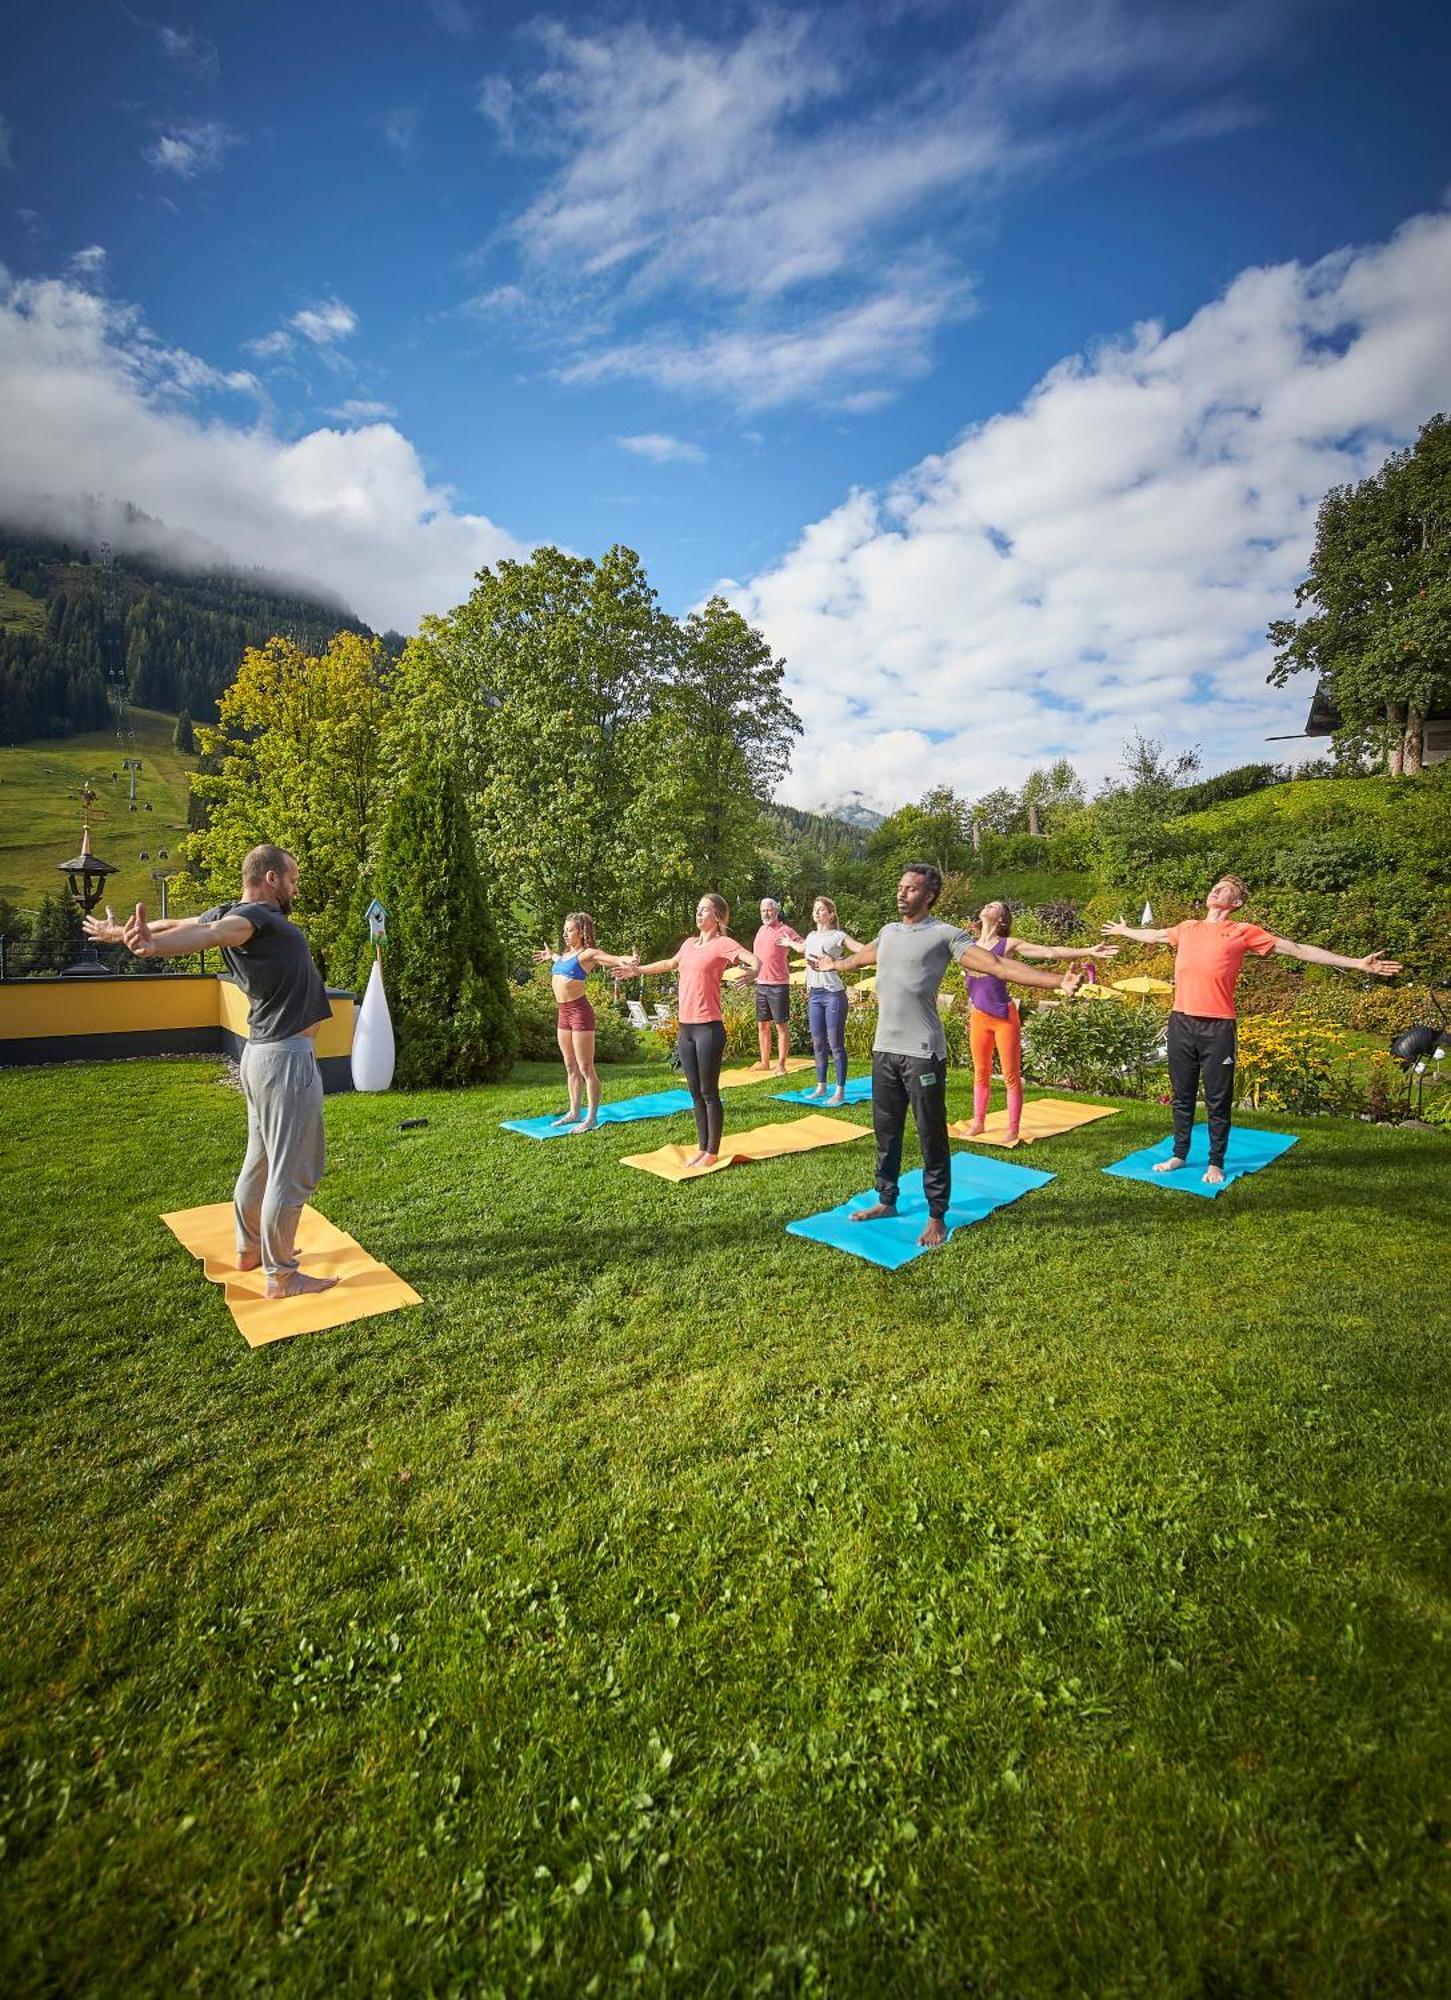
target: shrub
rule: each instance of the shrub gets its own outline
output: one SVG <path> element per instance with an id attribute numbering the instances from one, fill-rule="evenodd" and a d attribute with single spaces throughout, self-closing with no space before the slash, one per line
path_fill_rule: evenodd
<path id="1" fill-rule="evenodd" d="M 1238 1030 L 1236 1064 L 1236 1101 L 1255 1110 L 1281 1110 L 1304 1114 L 1357 1108 L 1365 1091 L 1353 1074 L 1354 1057 L 1341 1032 L 1273 1014 L 1241 1020 Z"/>
<path id="2" fill-rule="evenodd" d="M 397 1076 L 402 1087 L 475 1084 L 502 1076 L 513 1061 L 516 1043 L 507 972 L 478 867 L 472 832 L 452 770 L 420 768 L 404 780 L 388 811 L 371 880 L 360 885 L 347 935 L 358 943 L 352 972 L 358 993 L 364 991 L 372 957 L 361 912 L 374 892 L 389 912 L 384 965 L 397 1041 Z"/>
<path id="3" fill-rule="evenodd" d="M 1290 847 L 1276 851 L 1271 862 L 1271 874 L 1275 886 L 1324 894 L 1342 891 L 1384 863 L 1378 844 L 1358 834 L 1325 830 L 1311 834 Z"/>
<path id="4" fill-rule="evenodd" d="M 1160 1064 L 1166 1016 L 1156 1008 L 1103 1001 L 1042 1006 L 1024 1018 L 1024 1059 L 1026 1073 L 1035 1081 L 1062 1088 L 1141 1097 L 1148 1093 L 1150 1075 Z"/>

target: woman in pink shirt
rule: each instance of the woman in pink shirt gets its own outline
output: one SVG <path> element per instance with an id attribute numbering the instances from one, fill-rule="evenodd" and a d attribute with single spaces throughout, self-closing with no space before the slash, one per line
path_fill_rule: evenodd
<path id="1" fill-rule="evenodd" d="M 695 1112 L 699 1151 L 686 1165 L 691 1168 L 714 1164 L 720 1149 L 723 1116 L 719 1080 L 726 1038 L 721 1006 L 721 983 L 726 966 L 739 962 L 754 974 L 759 968 L 756 956 L 725 933 L 730 911 L 725 899 L 712 891 L 702 894 L 696 910 L 697 934 L 684 940 L 673 957 L 639 966 L 642 976 L 675 971 L 678 979 L 678 1051 Z"/>

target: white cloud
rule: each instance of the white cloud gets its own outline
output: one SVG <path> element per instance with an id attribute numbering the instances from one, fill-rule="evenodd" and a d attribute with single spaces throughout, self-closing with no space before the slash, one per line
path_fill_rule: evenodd
<path id="1" fill-rule="evenodd" d="M 326 348 L 352 335 L 357 330 L 357 315 L 344 302 L 334 297 L 305 307 L 291 316 L 288 325 L 317 347 Z"/>
<path id="2" fill-rule="evenodd" d="M 220 58 L 217 44 L 195 29 L 181 31 L 164 24 L 157 24 L 156 32 L 160 46 L 167 57 L 196 80 L 207 85 L 216 85 L 220 72 Z"/>
<path id="3" fill-rule="evenodd" d="M 1137 727 L 1178 745 L 1200 742 L 1211 765 L 1285 754 L 1264 739 L 1301 727 L 1311 688 L 1268 689 L 1267 621 L 1288 612 L 1313 541 L 1316 507 L 1329 486 L 1363 477 L 1451 397 L 1451 214 L 1417 217 L 1387 243 L 1340 253 L 1317 264 L 1248 269 L 1178 330 L 1151 324 L 1052 369 L 1020 407 L 975 427 L 882 492 L 857 491 L 809 529 L 778 563 L 730 593 L 789 663 L 791 691 L 807 727 L 785 797 L 811 805 L 856 787 L 887 808 L 941 781 L 970 794 L 1017 781 L 1035 764 L 1064 753 L 1093 779 L 1117 765 L 1121 744 Z"/>
<path id="4" fill-rule="evenodd" d="M 240 136 L 216 120 L 193 120 L 180 123 L 165 130 L 151 147 L 145 148 L 143 156 L 158 172 L 170 173 L 185 181 L 191 181 L 220 169 L 229 150 L 242 143 Z"/>
<path id="5" fill-rule="evenodd" d="M 324 413 L 347 423 L 369 423 L 394 418 L 397 414 L 396 409 L 385 402 L 371 399 L 348 399 Z"/>
<path id="6" fill-rule="evenodd" d="M 478 317 L 491 317 L 496 315 L 513 314 L 524 310 L 528 302 L 526 294 L 518 285 L 504 284 L 470 298 L 461 309 L 465 313 Z"/>
<path id="7" fill-rule="evenodd" d="M 649 433 L 617 437 L 615 441 L 622 449 L 656 463 L 676 462 L 698 464 L 705 462 L 706 454 L 699 446 L 666 434 Z"/>
<path id="8" fill-rule="evenodd" d="M 226 422 L 204 398 L 257 391 L 252 376 L 220 373 L 198 357 L 164 345 L 134 311 L 65 280 L 16 281 L 0 268 L 0 404 L 8 413 L 0 471 L 0 516 L 70 527 L 89 517 L 85 495 L 107 495 L 115 505 L 107 522 L 119 546 L 144 538 L 154 551 L 255 566 L 335 594 L 373 625 L 411 628 L 423 612 L 446 609 L 464 597 L 479 566 L 528 551 L 485 516 L 456 509 L 451 493 L 431 483 L 411 442 L 386 421 L 355 429 L 320 428 L 294 440 L 279 437 L 262 422 Z M 145 530 L 116 511 L 127 501 L 167 526 Z"/>
<path id="9" fill-rule="evenodd" d="M 68 261 L 68 269 L 73 276 L 81 278 L 98 276 L 104 268 L 107 260 L 107 253 L 103 246 L 93 244 L 84 247 L 73 254 Z"/>
<path id="10" fill-rule="evenodd" d="M 260 360 L 274 359 L 291 353 L 295 344 L 291 335 L 284 329 L 276 329 L 266 334 L 253 337 L 242 342 L 244 350 Z"/>
<path id="11" fill-rule="evenodd" d="M 471 10 L 460 0 L 428 0 L 428 9 L 438 26 L 453 39 L 461 42 L 471 38 L 475 24 Z"/>
<path id="12" fill-rule="evenodd" d="M 672 392 L 717 394 L 752 412 L 806 397 L 825 396 L 866 375 L 919 376 L 930 367 L 931 336 L 949 314 L 967 311 L 966 297 L 922 276 L 904 281 L 839 311 L 779 330 L 731 330 L 691 340 L 683 331 L 597 349 L 564 365 L 558 372 L 566 383 L 588 384 L 614 378 L 642 378 Z M 855 407 L 877 407 L 885 395 L 874 386 Z"/>
<path id="13" fill-rule="evenodd" d="M 387 108 L 377 122 L 386 145 L 404 159 L 412 158 L 416 150 L 418 136 L 422 120 L 422 107 L 418 105 L 403 105 Z"/>
<path id="14" fill-rule="evenodd" d="M 534 61 L 482 79 L 475 105 L 507 146 L 547 161 L 546 178 L 515 220 L 510 237 L 534 298 L 555 307 L 555 327 L 580 348 L 563 373 L 578 383 L 629 372 L 682 391 L 702 387 L 739 396 L 738 383 L 769 378 L 777 387 L 756 403 L 803 395 L 828 403 L 862 395 L 862 358 L 842 333 L 879 316 L 894 287 L 882 272 L 884 251 L 934 277 L 921 284 L 910 337 L 873 364 L 898 377 L 920 369 L 936 330 L 969 290 L 958 248 L 963 225 L 987 211 L 1007 184 L 1085 150 L 1172 143 L 1231 117 L 1222 98 L 1211 116 L 1203 95 L 1226 74 L 1261 54 L 1299 0 L 1184 0 L 1172 10 L 1146 0 L 1018 0 L 989 9 L 934 9 L 934 62 L 905 81 L 875 42 L 901 9 L 762 10 L 736 33 L 705 33 L 635 20 L 586 28 L 552 18 L 531 24 Z M 718 349 L 708 371 L 695 364 L 692 308 L 708 310 Z M 580 341 L 581 299 L 605 329 L 599 340 Z"/>

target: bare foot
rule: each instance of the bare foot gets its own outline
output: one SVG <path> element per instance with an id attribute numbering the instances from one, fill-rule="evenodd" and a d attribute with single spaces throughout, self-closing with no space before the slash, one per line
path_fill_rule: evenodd
<path id="1" fill-rule="evenodd" d="M 1202 1178 L 1204 1183 L 1215 1185 L 1223 1184 L 1225 1179 L 1224 1171 L 1219 1165 L 1211 1163 L 1207 1168 Z"/>
<path id="2" fill-rule="evenodd" d="M 827 1086 L 823 1083 L 818 1083 L 813 1089 L 806 1093 L 808 1100 L 819 1100 L 826 1096 Z"/>
<path id="3" fill-rule="evenodd" d="M 685 1163 L 687 1171 L 713 1166 L 718 1161 L 718 1155 L 714 1153 L 701 1152 Z"/>
<path id="4" fill-rule="evenodd" d="M 778 1079 L 785 1079 L 788 1073 L 786 1067 L 783 1065 L 775 1067 L 773 1073 Z"/>
<path id="5" fill-rule="evenodd" d="M 966 1136 L 970 1138 L 981 1137 L 985 1131 L 985 1122 L 976 1119 L 969 1127 Z"/>
<path id="6" fill-rule="evenodd" d="M 1016 1129 L 1005 1131 L 1002 1143 L 1006 1146 L 1016 1145 L 1020 1140 L 1020 1132 Z"/>
<path id="7" fill-rule="evenodd" d="M 575 1128 L 581 1133 L 588 1132 L 598 1128 L 598 1117 L 593 1118 L 587 1118 Z"/>
<path id="8" fill-rule="evenodd" d="M 872 1207 L 856 1211 L 849 1217 L 852 1222 L 863 1222 L 894 1218 L 897 1213 L 895 1205 L 878 1202 Z"/>
<path id="9" fill-rule="evenodd" d="M 1186 1164 L 1185 1158 L 1175 1155 L 1166 1160 L 1155 1163 L 1152 1170 L 1158 1174 L 1165 1174 L 1181 1170 Z"/>
<path id="10" fill-rule="evenodd" d="M 771 1064 L 766 1060 L 759 1060 L 750 1066 L 754 1071 L 766 1072 L 771 1068 Z"/>
<path id="11" fill-rule="evenodd" d="M 947 1232 L 944 1219 L 937 1217 L 930 1217 L 918 1240 L 919 1247 L 938 1247 L 947 1240 Z"/>
<path id="12" fill-rule="evenodd" d="M 336 1276 L 318 1277 L 295 1271 L 267 1281 L 266 1295 L 268 1299 L 280 1299 L 324 1292 L 334 1287 L 340 1281 Z"/>
<path id="13" fill-rule="evenodd" d="M 844 1106 L 846 1102 L 844 1091 L 839 1090 L 826 1101 L 827 1108 L 835 1108 Z"/>
<path id="14" fill-rule="evenodd" d="M 561 1128 L 573 1125 L 579 1121 L 580 1113 L 576 1110 L 560 1115 L 554 1119 L 553 1124 L 554 1128 Z"/>
<path id="15" fill-rule="evenodd" d="M 246 1272 L 258 1269 L 261 1264 L 261 1256 L 259 1251 L 243 1251 L 238 1253 L 235 1269 L 241 1272 Z"/>

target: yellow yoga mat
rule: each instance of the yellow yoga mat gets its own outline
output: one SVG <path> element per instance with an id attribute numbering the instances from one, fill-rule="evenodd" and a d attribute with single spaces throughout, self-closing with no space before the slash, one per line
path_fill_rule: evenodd
<path id="1" fill-rule="evenodd" d="M 307 1275 L 339 1277 L 340 1282 L 327 1292 L 271 1301 L 265 1297 L 265 1274 L 260 1270 L 242 1273 L 236 1270 L 232 1204 L 218 1203 L 164 1215 L 161 1219 L 192 1254 L 202 1260 L 205 1277 L 223 1286 L 224 1299 L 250 1348 L 319 1330 L 423 1302 L 413 1289 L 310 1206 L 303 1208 L 295 1244 Z"/>
<path id="2" fill-rule="evenodd" d="M 723 1089 L 755 1084 L 767 1083 L 779 1077 L 774 1066 L 765 1070 L 751 1066 L 743 1066 L 723 1071 L 719 1080 L 719 1087 Z M 797 1072 L 813 1068 L 813 1059 L 803 1058 L 788 1058 L 785 1068 L 788 1073 Z"/>
<path id="3" fill-rule="evenodd" d="M 986 1119 L 984 1133 L 977 1137 L 971 1136 L 967 1120 L 949 1125 L 949 1136 L 976 1144 L 988 1145 L 1006 1149 L 1018 1144 L 1028 1144 L 1063 1133 L 1117 1113 L 1113 1108 L 1078 1104 L 1069 1101 L 1046 1098 L 1025 1103 L 1018 1138 L 1014 1141 L 1006 1140 L 1007 1114 L 1005 1109 L 992 1111 Z"/>
<path id="4" fill-rule="evenodd" d="M 871 1128 L 817 1115 L 809 1115 L 797 1120 L 769 1124 L 725 1136 L 719 1158 L 710 1166 L 687 1170 L 685 1163 L 697 1151 L 694 1146 L 667 1145 L 645 1154 L 623 1157 L 620 1164 L 638 1168 L 672 1182 L 690 1181 L 744 1162 L 772 1158 L 871 1136 Z"/>

